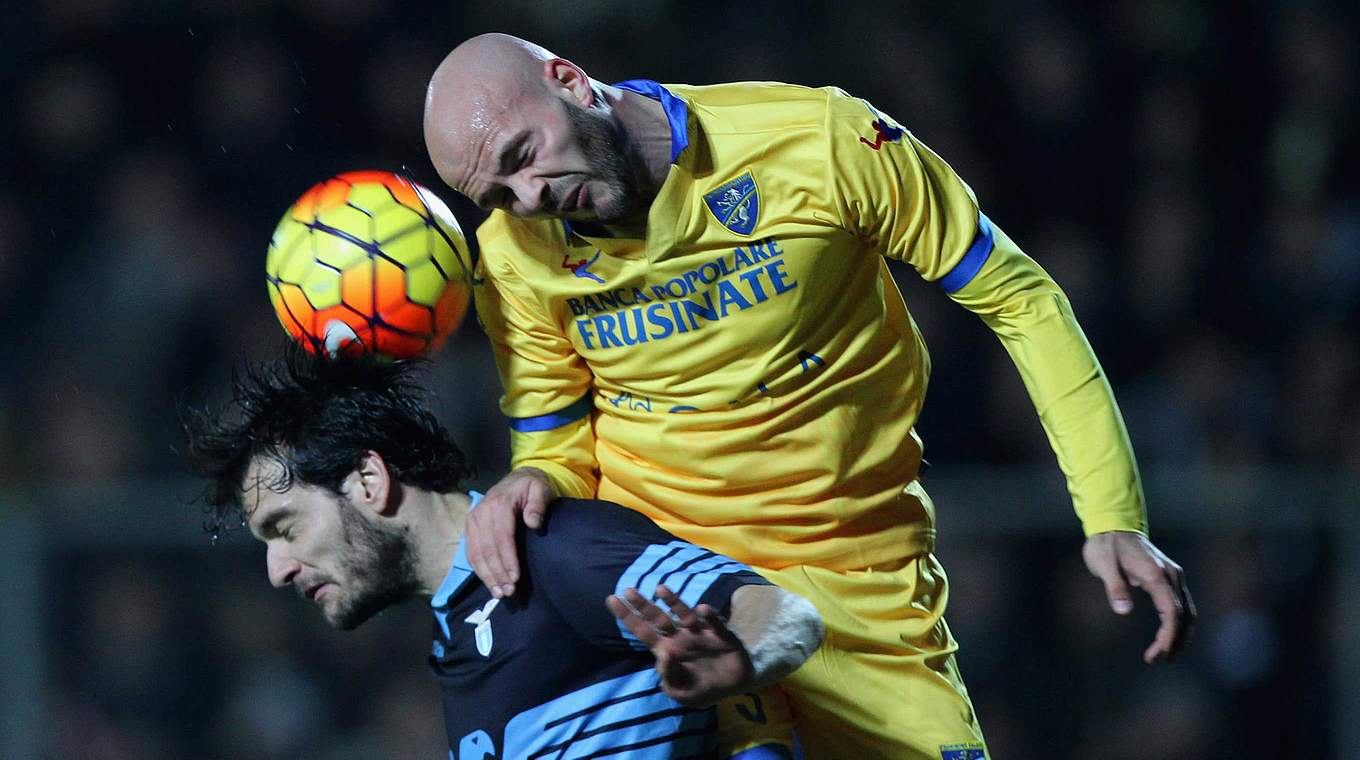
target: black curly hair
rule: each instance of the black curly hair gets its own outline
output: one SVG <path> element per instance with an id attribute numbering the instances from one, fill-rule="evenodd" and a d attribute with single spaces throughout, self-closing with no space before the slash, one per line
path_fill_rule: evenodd
<path id="1" fill-rule="evenodd" d="M 355 351 L 313 355 L 291 345 L 280 359 L 248 365 L 234 373 L 232 399 L 218 409 L 184 407 L 181 416 L 187 439 L 185 454 L 192 471 L 210 481 L 202 498 L 207 519 L 205 529 L 214 535 L 242 524 L 246 518 L 243 501 L 245 471 L 258 456 L 279 462 L 277 478 L 257 484 L 281 492 L 297 481 L 340 493 L 341 485 L 370 449 L 380 454 L 393 478 L 401 484 L 441 493 L 457 489 L 461 481 L 475 474 L 466 457 L 425 404 L 425 392 L 413 377 L 421 361 L 391 361 Z"/>

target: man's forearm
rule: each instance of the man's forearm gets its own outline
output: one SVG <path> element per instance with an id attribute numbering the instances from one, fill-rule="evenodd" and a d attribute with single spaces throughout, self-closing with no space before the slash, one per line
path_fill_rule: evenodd
<path id="1" fill-rule="evenodd" d="M 597 465 L 594 458 L 594 441 L 588 421 L 574 423 L 555 429 L 529 433 L 512 431 L 512 465 L 514 469 L 529 468 L 537 469 L 547 477 L 558 497 L 595 498 L 598 487 Z"/>
<path id="2" fill-rule="evenodd" d="M 980 316 L 997 335 L 1020 372 L 1068 482 L 1074 505 L 1087 535 L 1112 530 L 1146 531 L 1147 525 L 1142 488 L 1128 435 L 1108 382 L 1061 289 L 999 229 L 994 229 L 997 245 L 976 277 L 951 297 Z"/>
<path id="3" fill-rule="evenodd" d="M 732 596 L 728 625 L 745 646 L 753 668 L 753 689 L 765 688 L 791 674 L 809 658 L 821 643 L 824 633 L 823 622 L 816 608 L 805 598 L 774 586 L 750 585 L 738 589 Z"/>

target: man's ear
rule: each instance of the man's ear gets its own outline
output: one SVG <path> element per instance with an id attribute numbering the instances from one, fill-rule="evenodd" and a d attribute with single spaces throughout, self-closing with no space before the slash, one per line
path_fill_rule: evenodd
<path id="1" fill-rule="evenodd" d="M 588 108 L 595 104 L 596 94 L 591 81 L 584 71 L 573 63 L 563 58 L 551 58 L 544 62 L 542 72 L 552 90 L 560 97 L 569 97 L 582 107 Z"/>
<path id="2" fill-rule="evenodd" d="M 367 508 L 378 514 L 386 514 L 395 506 L 390 503 L 390 497 L 393 493 L 393 483 L 385 461 L 376 451 L 369 450 L 361 457 L 355 469 L 346 480 L 345 486 L 351 500 L 358 506 Z"/>

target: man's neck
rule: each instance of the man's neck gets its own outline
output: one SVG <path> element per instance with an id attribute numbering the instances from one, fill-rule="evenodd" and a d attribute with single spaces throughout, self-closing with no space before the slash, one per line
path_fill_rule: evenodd
<path id="1" fill-rule="evenodd" d="M 587 223 L 579 225 L 585 230 L 595 227 L 601 228 L 612 237 L 645 238 L 648 214 L 652 203 L 670 171 L 672 142 L 669 120 L 660 102 L 631 91 L 596 83 L 597 95 L 605 100 L 624 135 L 628 161 L 644 202 L 635 217 L 609 224 Z"/>
<path id="2" fill-rule="evenodd" d="M 672 138 L 670 123 L 662 104 L 658 101 L 637 93 L 613 87 L 604 87 L 603 96 L 608 100 L 620 126 L 637 153 L 648 200 L 653 199 L 668 175 L 671 166 Z"/>
<path id="3" fill-rule="evenodd" d="M 447 493 L 422 492 L 418 496 L 429 501 L 427 508 L 420 511 L 426 516 L 419 524 L 411 525 L 412 543 L 416 548 L 417 570 L 423 596 L 432 597 L 447 576 L 462 540 L 466 519 L 471 507 L 471 499 L 468 494 L 458 491 Z"/>

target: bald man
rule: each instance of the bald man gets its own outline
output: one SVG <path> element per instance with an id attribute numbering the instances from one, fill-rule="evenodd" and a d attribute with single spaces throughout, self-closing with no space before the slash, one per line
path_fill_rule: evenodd
<path id="1" fill-rule="evenodd" d="M 489 492 L 468 526 L 468 558 L 494 595 L 513 595 L 520 572 L 512 540 L 519 522 L 539 526 L 549 498 L 595 496 L 634 507 L 680 538 L 727 554 L 816 603 L 827 625 L 826 643 L 783 684 L 808 757 L 983 758 L 987 748 L 955 661 L 956 644 L 944 620 L 948 583 L 934 555 L 934 506 L 920 482 L 921 442 L 914 429 L 930 372 L 928 355 L 883 260 L 903 260 L 996 331 L 1024 379 L 1063 470 L 1087 539 L 1082 554 L 1119 615 L 1132 609 L 1131 585 L 1149 593 L 1162 620 L 1145 660 L 1172 659 L 1186 641 L 1194 609 L 1181 569 L 1148 540 L 1142 487 L 1125 429 L 1107 381 L 1058 285 L 981 212 L 974 194 L 944 162 L 892 118 L 839 90 L 754 82 L 694 88 L 635 79 L 608 87 L 540 46 L 503 35 L 483 35 L 456 48 L 434 73 L 427 96 L 424 132 L 432 161 L 446 183 L 492 213 L 480 229 L 478 312 L 493 344 L 505 391 L 501 407 L 510 420 L 515 470 Z"/>

